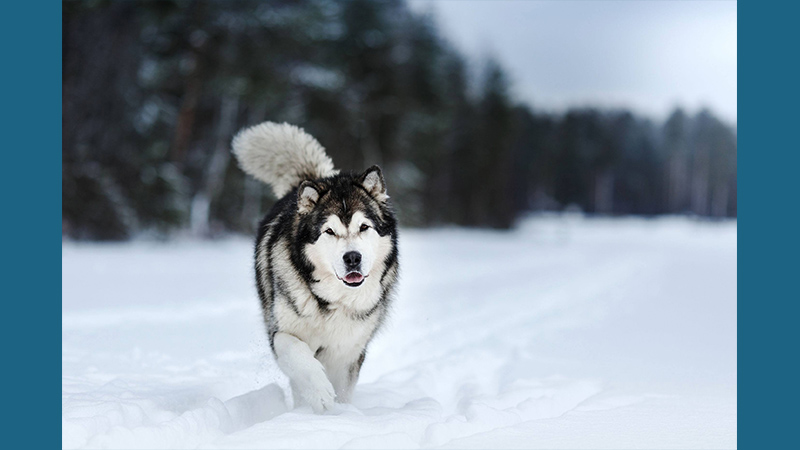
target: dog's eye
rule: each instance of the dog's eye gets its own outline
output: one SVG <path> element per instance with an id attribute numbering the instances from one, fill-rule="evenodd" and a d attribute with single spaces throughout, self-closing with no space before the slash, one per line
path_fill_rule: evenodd
<path id="1" fill-rule="evenodd" d="M 363 224 L 360 226 L 360 230 L 361 232 L 365 231 L 370 228 L 369 225 L 365 224 Z"/>
<path id="2" fill-rule="evenodd" d="M 324 231 L 326 234 L 334 236 L 335 235 L 334 231 L 330 228 L 329 228 Z"/>

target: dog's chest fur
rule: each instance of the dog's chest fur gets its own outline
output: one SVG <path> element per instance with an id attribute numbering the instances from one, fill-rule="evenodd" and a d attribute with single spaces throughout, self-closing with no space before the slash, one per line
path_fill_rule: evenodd
<path id="1" fill-rule="evenodd" d="M 265 317 L 269 330 L 277 330 L 296 336 L 307 344 L 312 351 L 321 356 L 320 359 L 337 358 L 352 360 L 360 355 L 380 324 L 385 312 L 386 305 L 382 302 L 383 287 L 379 276 L 368 277 L 359 289 L 346 288 L 337 279 L 332 283 L 321 282 L 317 285 L 329 287 L 313 289 L 302 279 L 288 257 L 288 241 L 280 238 L 270 244 L 274 228 L 270 227 L 258 244 L 257 259 L 260 276 L 259 283 L 269 291 L 265 297 L 270 303 L 263 305 Z M 323 275 L 314 273 L 314 278 L 327 281 Z"/>
<path id="2" fill-rule="evenodd" d="M 337 356 L 346 360 L 350 360 L 359 355 L 367 344 L 378 324 L 378 316 L 374 315 L 364 320 L 354 319 L 351 313 L 341 308 L 334 308 L 324 313 L 315 305 L 316 301 L 309 298 L 305 303 L 309 306 L 303 309 L 309 314 L 298 316 L 287 303 L 276 299 L 275 309 L 274 313 L 282 331 L 296 336 L 308 344 L 309 348 L 316 353 L 324 353 L 328 356 Z"/>

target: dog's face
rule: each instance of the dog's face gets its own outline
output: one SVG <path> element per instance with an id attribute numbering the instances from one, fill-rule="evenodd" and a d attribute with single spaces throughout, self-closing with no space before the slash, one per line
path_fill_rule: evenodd
<path id="1" fill-rule="evenodd" d="M 374 166 L 359 176 L 340 174 L 323 180 L 302 182 L 298 190 L 298 231 L 305 236 L 304 255 L 313 268 L 312 277 L 319 283 L 321 290 L 333 295 L 346 294 L 347 290 L 358 289 L 365 285 L 377 285 L 394 244 L 393 237 L 396 225 L 387 204 L 388 197 L 382 175 L 378 167 Z"/>
<path id="2" fill-rule="evenodd" d="M 321 227 L 323 231 L 316 244 L 311 246 L 309 255 L 316 266 L 323 265 L 329 262 L 335 276 L 346 285 L 350 287 L 357 287 L 361 285 L 366 277 L 368 277 L 375 262 L 380 244 L 380 237 L 375 230 L 373 222 L 361 211 L 356 211 L 351 217 L 349 223 L 345 224 L 341 216 L 334 214 L 330 215 Z"/>

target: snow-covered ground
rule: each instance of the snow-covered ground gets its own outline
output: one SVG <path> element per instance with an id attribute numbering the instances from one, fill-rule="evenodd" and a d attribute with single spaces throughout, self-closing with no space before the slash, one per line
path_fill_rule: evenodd
<path id="1" fill-rule="evenodd" d="M 540 216 L 525 220 L 516 231 L 508 233 L 456 229 L 406 230 L 401 235 L 402 278 L 392 320 L 371 346 L 353 402 L 318 417 L 307 408 L 291 409 L 287 382 L 275 364 L 266 341 L 253 282 L 250 239 L 235 238 L 214 242 L 99 244 L 63 244 L 62 252 L 62 443 L 64 447 L 128 448 L 732 448 L 737 446 L 737 231 L 735 222 L 709 223 L 683 219 L 585 219 L 567 216 Z"/>

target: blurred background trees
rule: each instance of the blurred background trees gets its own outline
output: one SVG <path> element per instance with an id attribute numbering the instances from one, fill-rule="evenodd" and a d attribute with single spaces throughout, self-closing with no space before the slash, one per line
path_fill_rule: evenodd
<path id="1" fill-rule="evenodd" d="M 431 16 L 412 13 L 402 0 L 312 1 L 247 1 L 69 2 L 63 3 L 63 235 L 78 239 L 124 239 L 141 232 L 162 235 L 185 230 L 205 237 L 227 232 L 251 232 L 274 200 L 266 186 L 245 177 L 230 156 L 230 139 L 239 128 L 265 120 L 293 122 L 318 138 L 341 170 L 360 170 L 374 163 L 382 166 L 402 224 L 412 226 L 447 224 L 509 228 L 522 212 L 577 207 L 589 213 L 647 215 L 685 213 L 716 217 L 736 216 L 736 131 L 705 110 L 692 116 L 678 108 L 662 125 L 624 111 L 573 110 L 557 115 L 540 112 L 514 99 L 503 67 L 490 57 L 476 69 L 440 35 Z"/>

